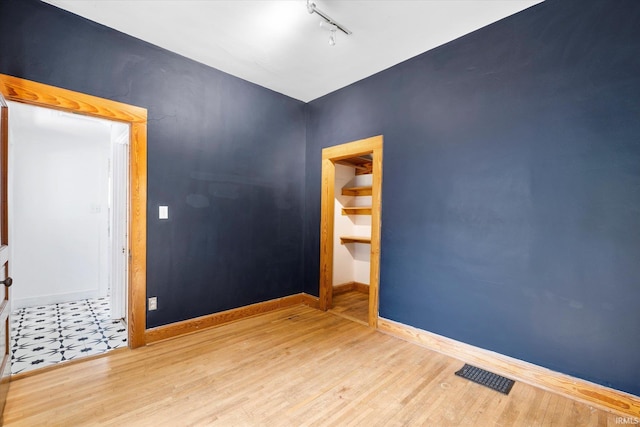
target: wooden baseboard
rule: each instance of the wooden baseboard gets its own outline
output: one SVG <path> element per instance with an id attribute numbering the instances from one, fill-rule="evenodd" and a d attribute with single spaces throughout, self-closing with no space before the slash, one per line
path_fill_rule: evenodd
<path id="1" fill-rule="evenodd" d="M 354 282 L 354 290 L 361 293 L 368 294 L 369 294 L 369 285 L 364 283 L 356 282 Z"/>
<path id="2" fill-rule="evenodd" d="M 151 344 L 160 341 L 195 332 L 208 328 L 228 323 L 249 317 L 284 308 L 300 304 L 304 304 L 316 308 L 318 307 L 318 299 L 310 295 L 303 293 L 293 295 L 220 312 L 153 328 L 147 329 L 145 335 L 146 343 Z"/>
<path id="3" fill-rule="evenodd" d="M 610 411 L 640 417 L 640 397 L 547 369 L 537 365 L 467 344 L 426 331 L 379 317 L 378 324 L 378 329 L 382 332 L 425 347 L 429 349 L 449 356 L 509 378 L 519 381 Z"/>
<path id="4" fill-rule="evenodd" d="M 352 291 L 355 291 L 367 294 L 369 293 L 369 285 L 359 282 L 352 281 L 349 282 L 333 286 L 332 291 L 333 295 L 336 295 Z"/>
<path id="5" fill-rule="evenodd" d="M 303 303 L 304 304 L 312 308 L 319 309 L 319 298 L 315 296 L 304 293 L 302 293 Z"/>
<path id="6" fill-rule="evenodd" d="M 355 290 L 354 289 L 355 282 L 347 282 L 338 285 L 334 285 L 332 288 L 332 295 L 336 295 L 348 292 Z"/>

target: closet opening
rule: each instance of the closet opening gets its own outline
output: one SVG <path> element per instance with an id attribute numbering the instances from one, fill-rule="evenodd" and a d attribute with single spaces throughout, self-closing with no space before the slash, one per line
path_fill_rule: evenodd
<path id="1" fill-rule="evenodd" d="M 378 310 L 380 237 L 382 162 L 382 135 L 323 149 L 322 156 L 321 246 L 320 263 L 320 308 L 373 327 L 377 327 Z"/>

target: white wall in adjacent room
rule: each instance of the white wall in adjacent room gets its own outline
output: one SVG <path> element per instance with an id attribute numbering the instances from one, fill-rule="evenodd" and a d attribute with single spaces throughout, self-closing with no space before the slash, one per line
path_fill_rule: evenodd
<path id="1" fill-rule="evenodd" d="M 339 236 L 371 236 L 371 215 L 352 215 L 348 216 L 342 215 L 342 208 L 346 206 L 371 206 L 371 196 L 341 196 L 342 187 L 365 186 L 370 186 L 372 181 L 372 175 L 356 175 L 353 167 L 335 164 L 335 181 L 334 242 L 333 286 L 351 282 L 370 284 L 370 245 L 351 243 L 342 246 Z"/>
<path id="2" fill-rule="evenodd" d="M 9 126 L 10 149 L 9 216 L 10 226 L 11 274 L 14 279 L 13 294 L 13 308 L 61 302 L 106 295 L 108 291 L 109 209 L 109 164 L 111 153 L 111 122 L 18 103 L 11 103 Z"/>
<path id="3" fill-rule="evenodd" d="M 370 262 L 371 246 L 366 244 L 353 244 L 353 281 L 365 284 L 370 284 Z M 353 235 L 360 236 L 371 236 L 371 215 L 359 215 L 353 217 Z M 372 174 L 367 175 L 357 175 L 349 185 L 352 186 L 372 186 Z M 360 196 L 355 198 L 355 206 L 372 206 L 372 196 Z"/>
<path id="4" fill-rule="evenodd" d="M 338 285 L 354 281 L 353 258 L 350 252 L 352 245 L 342 245 L 340 241 L 340 236 L 353 235 L 353 223 L 350 217 L 341 214 L 343 207 L 349 205 L 354 197 L 341 195 L 341 189 L 354 179 L 354 168 L 341 165 L 335 165 L 335 184 L 334 191 L 335 195 L 334 216 L 334 241 L 333 286 Z"/>

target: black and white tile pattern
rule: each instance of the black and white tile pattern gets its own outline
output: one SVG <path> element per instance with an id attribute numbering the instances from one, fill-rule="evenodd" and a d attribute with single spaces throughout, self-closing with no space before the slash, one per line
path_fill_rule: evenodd
<path id="1" fill-rule="evenodd" d="M 94 355 L 127 345 L 127 333 L 124 321 L 110 319 L 110 306 L 108 298 L 99 298 L 20 309 L 12 313 L 11 339 L 12 343 L 12 374 L 22 373 L 34 369 L 85 356 Z"/>

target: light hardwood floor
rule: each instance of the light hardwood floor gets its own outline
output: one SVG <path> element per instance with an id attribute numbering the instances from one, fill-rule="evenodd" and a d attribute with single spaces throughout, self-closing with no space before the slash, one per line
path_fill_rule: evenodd
<path id="1" fill-rule="evenodd" d="M 368 321 L 369 298 L 367 294 L 357 291 L 349 291 L 338 293 L 333 295 L 333 305 L 331 312 L 342 316 L 351 320 L 357 321 L 366 325 Z"/>
<path id="2" fill-rule="evenodd" d="M 125 350 L 17 380 L 11 384 L 5 414 L 5 426 L 59 425 L 156 426 L 218 425 L 227 426 L 405 426 L 421 425 L 434 426 L 460 425 L 469 426 L 561 426 L 614 425 L 616 416 L 518 382 L 507 396 L 455 376 L 462 362 L 379 332 L 345 318 L 301 305 L 265 314 L 134 350 Z"/>

